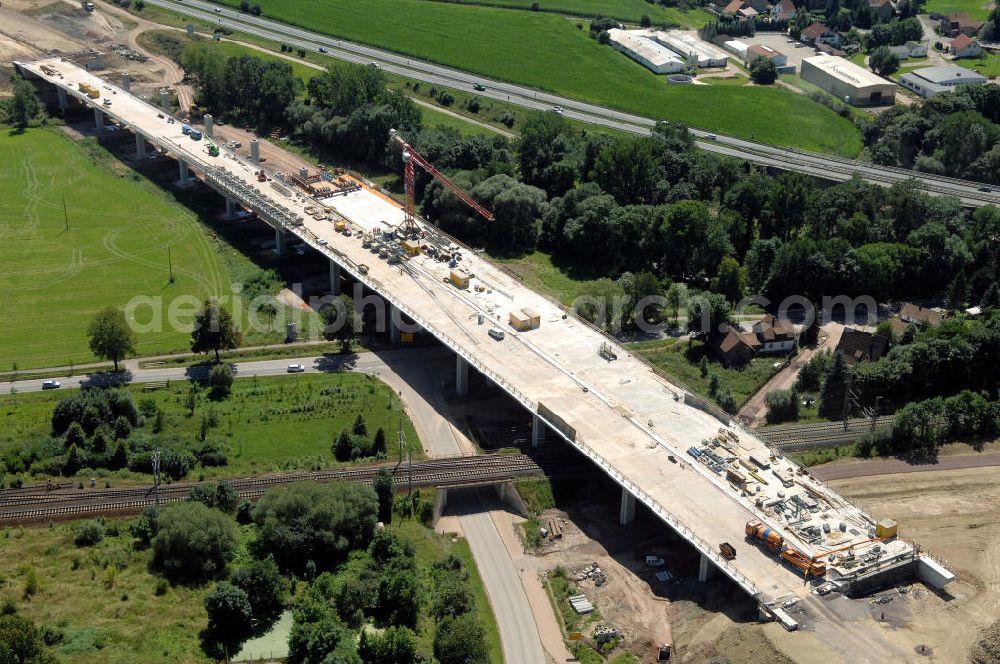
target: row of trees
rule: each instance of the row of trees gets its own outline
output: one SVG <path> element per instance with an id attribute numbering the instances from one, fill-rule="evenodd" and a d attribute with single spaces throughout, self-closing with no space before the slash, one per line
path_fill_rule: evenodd
<path id="1" fill-rule="evenodd" d="M 337 435 L 331 448 L 335 458 L 340 462 L 369 458 L 384 458 L 387 452 L 387 445 L 385 431 L 380 427 L 370 440 L 366 421 L 363 415 L 359 414 L 350 430 L 344 429 Z"/>

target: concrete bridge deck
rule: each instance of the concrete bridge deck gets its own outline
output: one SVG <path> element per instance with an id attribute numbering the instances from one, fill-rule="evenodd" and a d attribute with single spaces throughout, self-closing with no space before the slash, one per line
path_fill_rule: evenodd
<path id="1" fill-rule="evenodd" d="M 95 119 L 107 115 L 179 160 L 183 183 L 189 166 L 203 173 L 207 183 L 284 232 L 291 232 L 330 259 L 336 290 L 341 268 L 387 300 L 395 314 L 402 313 L 457 353 L 456 382 L 461 392 L 470 364 L 522 403 L 542 423 L 590 458 L 623 487 L 622 522 L 630 521 L 637 499 L 702 552 L 702 577 L 717 568 L 763 604 L 782 596 L 811 597 L 801 574 L 743 537 L 745 523 L 758 518 L 784 534 L 787 544 L 810 556 L 857 543 L 858 558 L 872 553 L 871 565 L 828 563 L 833 577 L 869 571 L 916 557 L 916 549 L 902 538 L 884 544 L 877 556 L 865 542 L 874 528 L 874 519 L 743 430 L 693 404 L 697 399 L 590 326 L 474 253 L 463 249 L 460 265 L 473 275 L 468 290 L 449 283 L 449 266 L 423 253 L 392 264 L 362 246 L 360 232 L 383 231 L 403 220 L 401 207 L 370 187 L 322 200 L 357 231 L 350 238 L 336 231 L 331 220 L 314 220 L 304 209 L 319 204 L 291 184 L 282 191 L 254 177 L 258 168 L 223 150 L 218 157 L 209 156 L 205 144 L 183 135 L 180 121 L 169 123 L 164 112 L 72 64 L 54 59 L 15 64 L 95 109 Z M 719 437 L 720 429 L 731 431 L 738 442 L 714 449 L 747 476 L 751 457 L 770 461 L 770 469 L 756 468 L 757 478 L 738 489 L 724 475 L 693 459 L 686 451 Z M 820 508 L 797 510 L 793 517 L 754 505 L 797 495 Z M 540 328 L 521 332 L 507 325 L 508 313 L 527 307 L 540 314 Z M 445 246 L 452 242 L 429 225 L 419 221 L 427 244 Z M 717 552 L 721 542 L 728 542 L 737 550 L 735 559 L 727 562 Z M 79 92 L 79 82 L 98 87 L 102 96 L 94 100 Z M 617 358 L 610 362 L 598 353 L 601 344 L 609 344 Z M 505 329 L 505 338 L 499 342 L 487 334 L 492 325 Z M 801 537 L 801 528 L 812 525 L 821 531 L 819 537 Z M 274 207 L 262 213 L 261 200 Z"/>

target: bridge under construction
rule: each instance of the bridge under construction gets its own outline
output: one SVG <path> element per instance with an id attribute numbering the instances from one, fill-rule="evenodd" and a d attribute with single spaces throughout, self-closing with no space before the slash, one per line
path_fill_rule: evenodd
<path id="1" fill-rule="evenodd" d="M 422 329 L 456 353 L 455 383 L 458 394 L 467 393 L 470 368 L 479 372 L 533 413 L 532 444 L 541 445 L 547 436 L 564 439 L 621 486 L 620 522 L 624 527 L 634 519 L 638 502 L 701 552 L 700 581 L 721 573 L 757 600 L 763 612 L 794 630 L 796 622 L 782 607 L 813 606 L 836 627 L 837 617 L 818 604 L 829 593 L 855 594 L 917 576 L 938 589 L 954 576 L 897 531 L 895 524 L 866 513 L 676 381 L 664 375 L 565 308 L 524 286 L 518 279 L 417 217 L 414 232 L 404 237 L 396 230 L 411 222 L 402 206 L 370 184 L 333 189 L 311 188 L 263 172 L 258 159 L 248 160 L 203 139 L 200 131 L 174 120 L 168 113 L 77 66 L 55 58 L 14 64 L 29 77 L 55 85 L 62 106 L 74 99 L 92 109 L 98 128 L 110 117 L 135 135 L 137 156 L 145 152 L 147 143 L 178 160 L 178 184 L 189 185 L 192 170 L 225 198 L 229 215 L 238 203 L 275 228 L 277 252 L 282 253 L 289 233 L 329 259 L 332 293 L 340 293 L 344 273 L 388 301 L 390 339 Z M 859 661 L 893 658 L 897 653 L 875 637 Z M 775 540 L 751 535 L 750 522 L 759 522 L 761 533 L 780 533 L 781 550 L 770 549 Z"/>

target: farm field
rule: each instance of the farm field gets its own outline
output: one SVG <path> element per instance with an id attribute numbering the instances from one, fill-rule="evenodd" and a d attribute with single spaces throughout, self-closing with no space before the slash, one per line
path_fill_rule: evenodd
<path id="1" fill-rule="evenodd" d="M 977 19 L 984 20 L 990 11 L 995 5 L 993 2 L 984 2 L 984 0 L 929 0 L 922 11 L 928 13 L 937 12 L 935 13 L 948 14 L 958 12 L 964 12 L 968 13 L 970 17 Z"/>
<path id="2" fill-rule="evenodd" d="M 203 422 L 207 422 L 206 441 L 222 443 L 229 465 L 196 471 L 208 477 L 239 476 L 273 471 L 337 466 L 330 447 L 341 430 L 350 430 L 359 413 L 365 417 L 370 441 L 379 427 L 385 429 L 391 459 L 398 454 L 395 442 L 401 416 L 406 439 L 412 446 L 414 458 L 423 458 L 423 452 L 411 421 L 399 409 L 399 402 L 386 385 L 363 374 L 339 373 L 237 379 L 233 384 L 231 396 L 212 400 L 204 389 L 197 393 L 193 415 L 188 406 L 190 383 L 183 381 L 172 382 L 164 389 L 145 393 L 139 385 L 131 389 L 135 401 L 152 400 L 162 413 L 161 431 L 155 434 L 164 440 L 195 445 L 200 438 Z M 42 443 L 50 437 L 50 422 L 55 405 L 69 390 L 4 396 L 0 403 L 0 456 L 13 453 L 25 443 Z M 147 418 L 146 424 L 135 433 L 150 433 L 154 428 L 153 418 Z"/>
<path id="3" fill-rule="evenodd" d="M 638 23 L 643 15 L 648 15 L 654 23 L 669 22 L 692 27 L 700 27 L 710 20 L 710 13 L 700 9 L 686 11 L 675 8 L 668 8 L 641 0 L 541 0 L 538 11 L 584 17 L 605 16 L 631 22 Z M 534 0 L 464 0 L 463 4 L 473 4 L 497 7 L 507 7 L 521 9 L 530 9 Z M 438 2 L 447 0 L 424 0 Z"/>
<path id="4" fill-rule="evenodd" d="M 0 133 L 0 248 L 0 292 L 5 293 L 5 306 L 0 312 L 0 365 L 7 371 L 15 362 L 20 369 L 96 361 L 88 347 L 86 329 L 93 315 L 106 305 L 122 306 L 135 296 L 158 296 L 165 302 L 183 295 L 200 301 L 228 291 L 227 266 L 194 215 L 152 184 L 131 173 L 114 174 L 109 165 L 95 163 L 108 155 L 91 143 L 76 144 L 52 130 L 30 130 L 20 135 Z M 189 347 L 187 333 L 165 328 L 138 335 L 138 351 L 143 354 L 164 353 Z M 169 282 L 168 251 L 175 281 Z M 69 229 L 63 213 L 64 199 Z"/>
<path id="5" fill-rule="evenodd" d="M 678 86 L 668 88 L 664 80 L 610 48 L 599 44 L 568 19 L 545 13 L 414 0 L 376 0 L 360 5 L 342 0 L 326 0 L 308 5 L 290 0 L 264 0 L 263 15 L 358 42 L 362 42 L 504 80 L 512 81 L 611 107 L 735 135 L 770 143 L 853 156 L 861 149 L 859 133 L 849 121 L 814 101 L 783 89 L 758 87 Z M 747 117 L 784 117 L 783 123 L 746 123 Z M 224 0 L 224 4 L 237 7 L 238 0 Z"/>

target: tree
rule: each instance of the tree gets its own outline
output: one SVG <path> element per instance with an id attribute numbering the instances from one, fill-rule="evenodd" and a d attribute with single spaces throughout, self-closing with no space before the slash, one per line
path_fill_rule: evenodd
<path id="1" fill-rule="evenodd" d="M 253 516 L 260 532 L 255 546 L 259 555 L 272 554 L 282 570 L 302 571 L 308 560 L 312 560 L 322 567 L 333 567 L 345 558 L 349 551 L 367 546 L 374 534 L 378 508 L 377 497 L 372 487 L 350 483 L 318 484 L 313 482 L 300 482 L 269 490 L 256 505 Z"/>
<path id="2" fill-rule="evenodd" d="M 757 84 L 766 85 L 774 83 L 778 76 L 778 71 L 775 62 L 769 58 L 763 57 L 757 57 L 751 63 L 749 69 L 752 80 Z"/>
<path id="3" fill-rule="evenodd" d="M 687 286 L 682 283 L 672 283 L 666 293 L 667 304 L 671 312 L 671 320 L 672 326 L 676 328 L 678 325 L 679 312 L 681 308 L 686 306 L 688 297 L 687 292 Z"/>
<path id="4" fill-rule="evenodd" d="M 851 375 L 851 370 L 846 361 L 842 352 L 837 351 L 826 372 L 821 392 L 819 410 L 820 414 L 826 417 L 840 418 L 844 417 L 844 409 L 846 392 Z"/>
<path id="5" fill-rule="evenodd" d="M 353 446 L 353 441 L 350 434 L 347 430 L 342 430 L 336 439 L 332 449 L 334 456 L 338 461 L 344 462 L 351 460 L 351 450 Z"/>
<path id="6" fill-rule="evenodd" d="M 364 664 L 412 664 L 417 661 L 416 639 L 413 631 L 405 627 L 391 626 L 379 633 L 362 629 L 358 647 L 358 654 Z"/>
<path id="7" fill-rule="evenodd" d="M 17 129 L 24 130 L 28 125 L 42 111 L 42 106 L 35 93 L 34 85 L 25 80 L 16 77 L 13 82 L 13 96 L 8 104 L 10 121 Z"/>
<path id="8" fill-rule="evenodd" d="M 899 58 L 889 50 L 888 46 L 880 46 L 873 51 L 869 57 L 869 67 L 875 72 L 882 76 L 888 76 L 898 70 L 899 66 Z"/>
<path id="9" fill-rule="evenodd" d="M 358 414 L 352 427 L 352 434 L 358 436 L 367 437 L 368 435 L 367 424 L 363 415 L 362 414 Z"/>
<path id="10" fill-rule="evenodd" d="M 652 21 L 649 15 L 643 14 L 640 19 L 640 26 L 644 28 L 648 28 L 652 25 Z"/>
<path id="11" fill-rule="evenodd" d="M 201 310 L 196 314 L 193 332 L 191 350 L 196 353 L 206 353 L 214 350 L 216 363 L 220 361 L 219 354 L 221 350 L 229 350 L 237 348 L 241 341 L 241 335 L 229 311 L 223 307 L 214 298 L 205 301 Z"/>
<path id="12" fill-rule="evenodd" d="M 161 510 L 157 520 L 157 532 L 152 541 L 153 556 L 152 565 L 170 579 L 182 582 L 198 582 L 221 575 L 234 553 L 237 540 L 235 526 L 231 518 L 198 502 L 182 502 L 168 505 Z"/>
<path id="13" fill-rule="evenodd" d="M 206 640 L 211 644 L 208 649 L 213 656 L 224 656 L 238 652 L 239 647 L 250 634 L 252 615 L 252 609 L 246 591 L 222 580 L 205 597 L 204 604 L 208 617 Z"/>
<path id="14" fill-rule="evenodd" d="M 765 401 L 767 408 L 766 420 L 770 424 L 776 424 L 787 421 L 793 421 L 798 419 L 799 413 L 799 403 L 798 394 L 793 390 L 788 390 L 781 389 L 777 390 L 773 390 L 765 395 Z"/>
<path id="15" fill-rule="evenodd" d="M 97 314 L 88 327 L 89 345 L 92 352 L 99 357 L 113 361 L 114 365 L 114 372 L 118 371 L 120 361 L 128 355 L 136 352 L 136 339 L 123 310 L 115 307 L 107 307 Z"/>
<path id="16" fill-rule="evenodd" d="M 732 325 L 732 307 L 725 297 L 716 293 L 704 293 L 691 299 L 688 308 L 688 314 L 687 327 L 688 331 L 695 335 L 710 338 L 722 333 L 723 326 Z"/>
<path id="17" fill-rule="evenodd" d="M 45 649 L 42 633 L 28 617 L 14 613 L 0 616 L 0 661 L 4 664 L 54 664 L 57 659 Z"/>
<path id="18" fill-rule="evenodd" d="M 740 301 L 746 288 L 743 270 L 734 258 L 727 256 L 720 262 L 716 276 L 710 284 L 713 291 L 724 296 L 730 302 L 735 304 Z"/>
<path id="19" fill-rule="evenodd" d="M 377 456 L 382 455 L 387 453 L 387 448 L 386 435 L 383 428 L 379 427 L 376 432 L 372 442 L 371 451 L 372 455 Z"/>
<path id="20" fill-rule="evenodd" d="M 394 493 L 394 483 L 391 471 L 385 468 L 380 468 L 373 481 L 373 486 L 378 498 L 378 520 L 386 524 L 391 523 Z"/>
<path id="21" fill-rule="evenodd" d="M 233 585 L 245 592 L 252 610 L 252 617 L 255 628 L 261 628 L 270 625 L 282 611 L 286 592 L 285 583 L 280 570 L 273 557 L 269 556 L 262 560 L 255 560 L 236 570 L 231 579 Z"/>
<path id="22" fill-rule="evenodd" d="M 361 320 L 352 299 L 346 295 L 340 295 L 335 301 L 325 304 L 320 308 L 319 313 L 325 324 L 323 335 L 328 340 L 341 340 L 341 352 L 349 352 L 353 341 L 360 330 Z"/>
<path id="23" fill-rule="evenodd" d="M 211 508 L 217 509 L 228 514 L 235 511 L 239 503 L 239 496 L 231 483 L 221 480 L 217 485 L 203 484 L 196 485 L 189 493 L 188 500 L 194 502 L 199 502 Z"/>
<path id="24" fill-rule="evenodd" d="M 483 629 L 474 613 L 467 613 L 455 618 L 447 617 L 439 622 L 435 633 L 433 647 L 435 656 L 441 664 L 487 664 L 490 660 Z"/>
<path id="25" fill-rule="evenodd" d="M 73 444 L 68 449 L 63 470 L 63 474 L 70 477 L 80 470 L 83 462 L 81 453 L 77 445 Z"/>
<path id="26" fill-rule="evenodd" d="M 77 524 L 75 530 L 74 544 L 79 547 L 90 546 L 97 544 L 104 538 L 105 532 L 104 526 L 98 520 L 86 520 Z"/>
<path id="27" fill-rule="evenodd" d="M 234 378 L 232 368 L 228 365 L 218 364 L 213 366 L 210 372 L 208 381 L 211 388 L 211 396 L 214 398 L 224 398 L 230 394 Z"/>

